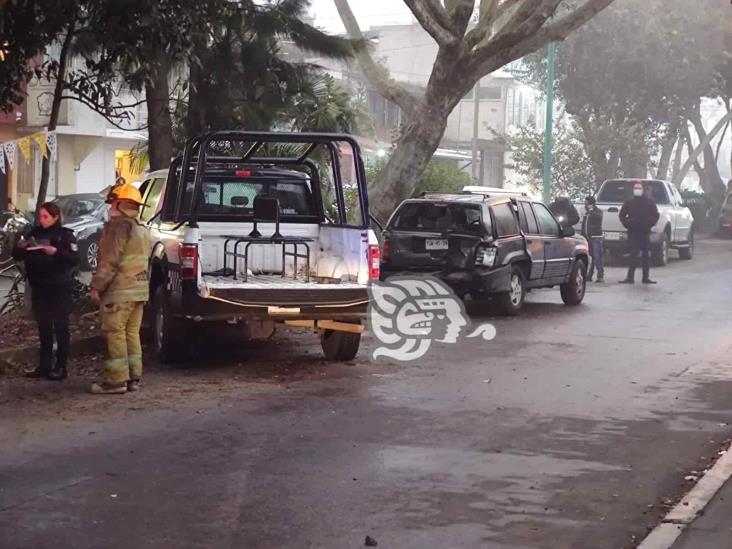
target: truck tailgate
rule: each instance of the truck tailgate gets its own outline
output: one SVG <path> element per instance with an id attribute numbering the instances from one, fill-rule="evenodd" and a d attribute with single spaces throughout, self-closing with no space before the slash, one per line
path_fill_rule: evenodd
<path id="1" fill-rule="evenodd" d="M 626 230 L 621 223 L 619 217 L 619 211 L 623 204 L 598 204 L 597 207 L 603 211 L 603 222 L 602 224 L 603 232 L 625 232 Z"/>
<path id="2" fill-rule="evenodd" d="M 308 282 L 278 275 L 250 275 L 246 282 L 227 277 L 204 276 L 205 287 L 201 296 L 227 300 L 247 305 L 263 307 L 347 307 L 368 303 L 367 286 L 353 282 L 322 283 L 312 279 Z"/>

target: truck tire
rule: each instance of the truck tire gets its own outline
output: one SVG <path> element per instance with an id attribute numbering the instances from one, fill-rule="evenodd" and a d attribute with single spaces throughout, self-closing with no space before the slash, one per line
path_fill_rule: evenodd
<path id="1" fill-rule="evenodd" d="M 560 286 L 560 291 L 563 302 L 567 305 L 574 306 L 581 304 L 585 296 L 586 290 L 586 280 L 587 266 L 584 260 L 578 259 L 575 263 L 570 274 L 570 278 L 568 282 Z"/>
<path id="2" fill-rule="evenodd" d="M 690 260 L 693 258 L 694 250 L 694 236 L 693 232 L 689 232 L 689 237 L 688 246 L 686 247 L 679 248 L 679 257 L 684 260 Z"/>
<path id="3" fill-rule="evenodd" d="M 510 291 L 496 295 L 495 300 L 501 313 L 507 316 L 514 316 L 518 315 L 522 308 L 525 300 L 526 291 L 525 286 L 525 278 L 523 270 L 517 265 L 511 266 L 510 281 Z"/>
<path id="4" fill-rule="evenodd" d="M 668 265 L 669 255 L 669 239 L 668 235 L 665 231 L 660 243 L 652 247 L 651 254 L 652 265 L 656 267 L 662 267 Z"/>
<path id="5" fill-rule="evenodd" d="M 341 331 L 329 330 L 322 330 L 320 337 L 322 349 L 326 359 L 330 361 L 348 361 L 353 359 L 357 354 L 360 346 L 361 334 Z"/>
<path id="6" fill-rule="evenodd" d="M 185 334 L 183 322 L 172 317 L 164 285 L 158 285 L 153 298 L 151 323 L 154 346 L 160 361 L 167 364 L 178 363 L 186 357 L 188 349 L 184 338 Z"/>

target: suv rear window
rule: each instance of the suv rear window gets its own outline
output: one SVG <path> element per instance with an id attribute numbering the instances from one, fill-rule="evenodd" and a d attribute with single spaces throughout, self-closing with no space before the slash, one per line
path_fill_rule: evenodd
<path id="1" fill-rule="evenodd" d="M 391 228 L 409 230 L 470 232 L 484 234 L 487 228 L 483 222 L 480 206 L 473 204 L 465 204 L 422 202 L 410 202 L 402 205 L 391 224 Z"/>
<path id="2" fill-rule="evenodd" d="M 633 197 L 633 191 L 634 181 L 628 180 L 611 180 L 604 183 L 596 201 L 603 203 L 622 203 Z M 650 196 L 656 204 L 669 204 L 669 199 L 664 184 L 660 181 L 650 181 L 646 180 L 642 182 L 646 187 L 650 187 Z"/>

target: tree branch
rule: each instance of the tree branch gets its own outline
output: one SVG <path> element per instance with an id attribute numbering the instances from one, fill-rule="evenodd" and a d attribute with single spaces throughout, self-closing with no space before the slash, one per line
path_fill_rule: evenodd
<path id="1" fill-rule="evenodd" d="M 494 71 L 511 62 L 521 58 L 530 53 L 540 49 L 550 42 L 563 40 L 576 29 L 580 27 L 610 5 L 615 0 L 586 0 L 584 4 L 554 23 L 542 27 L 528 39 L 515 43 L 512 47 L 496 46 L 496 40 L 490 40 L 487 46 L 477 48 L 472 57 L 470 65 L 472 70 L 481 77 Z M 479 56 L 478 52 L 482 52 Z"/>
<path id="2" fill-rule="evenodd" d="M 444 8 L 435 0 L 404 0 L 405 3 L 420 24 L 440 46 L 447 46 L 455 44 L 459 39 L 452 30 L 452 24 Z"/>
<path id="3" fill-rule="evenodd" d="M 539 31 L 550 18 L 562 0 L 522 0 L 507 19 L 495 33 L 491 39 L 480 44 L 473 54 L 479 59 L 486 56 L 492 51 L 498 51 L 512 47 Z"/>
<path id="4" fill-rule="evenodd" d="M 360 66 L 367 78 L 382 96 L 391 101 L 408 113 L 413 112 L 419 99 L 404 88 L 397 82 L 390 77 L 387 70 L 376 63 L 366 47 L 362 47 L 355 53 Z M 347 0 L 333 0 L 350 38 L 361 40 L 365 39 Z"/>
<path id="5" fill-rule="evenodd" d="M 684 179 L 695 162 L 703 152 L 705 148 L 709 146 L 714 137 L 719 133 L 728 121 L 732 120 L 732 110 L 729 110 L 726 115 L 722 117 L 696 148 L 695 148 L 681 168 L 679 172 L 674 179 L 674 183 L 678 185 L 683 182 Z"/>
<path id="6" fill-rule="evenodd" d="M 469 51 L 477 45 L 484 41 L 492 35 L 493 27 L 509 10 L 509 8 L 515 8 L 518 4 L 509 0 L 482 0 L 480 6 L 478 24 L 466 35 L 466 49 Z"/>

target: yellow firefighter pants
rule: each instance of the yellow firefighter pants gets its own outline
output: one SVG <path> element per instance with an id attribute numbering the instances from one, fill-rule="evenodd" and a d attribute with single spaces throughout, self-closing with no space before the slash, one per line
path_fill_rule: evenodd
<path id="1" fill-rule="evenodd" d="M 142 375 L 142 351 L 140 339 L 140 332 L 143 315 L 144 302 L 120 302 L 101 306 L 101 313 L 102 330 L 106 337 L 109 357 L 105 369 L 105 383 L 120 385 L 130 380 L 140 380 Z"/>

